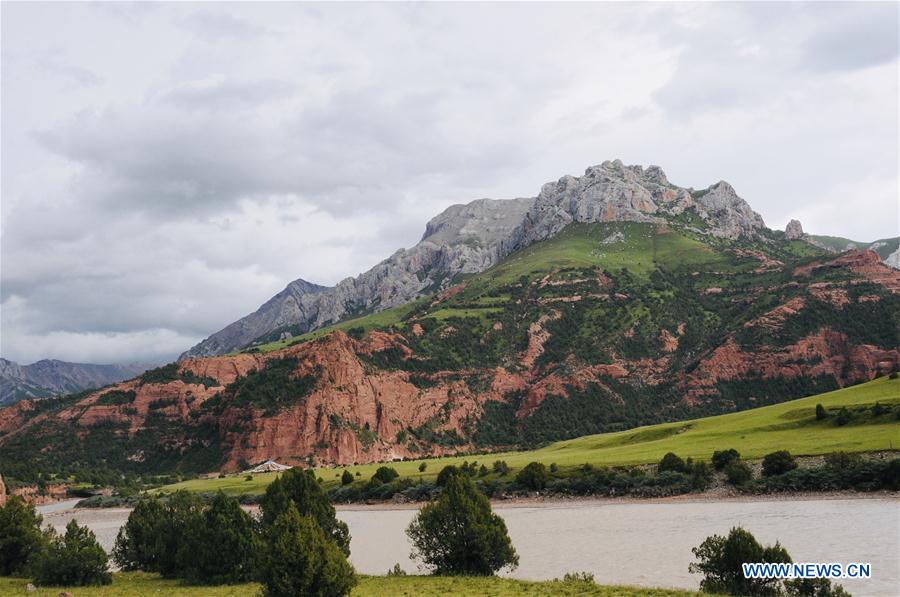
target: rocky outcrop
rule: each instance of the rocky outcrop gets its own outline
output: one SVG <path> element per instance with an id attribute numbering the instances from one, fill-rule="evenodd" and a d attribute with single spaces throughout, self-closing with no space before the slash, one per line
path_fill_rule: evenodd
<path id="1" fill-rule="evenodd" d="M 1 474 L 0 474 L 0 508 L 6 503 L 7 495 L 6 487 Z"/>
<path id="2" fill-rule="evenodd" d="M 23 399 L 60 395 L 100 387 L 138 375 L 150 366 L 145 364 L 106 365 L 75 363 L 54 360 L 41 360 L 29 365 L 22 366 L 12 361 L 0 358 L 0 405 L 7 404 Z"/>
<path id="3" fill-rule="evenodd" d="M 791 219 L 787 225 L 785 231 L 785 238 L 789 240 L 796 240 L 804 238 L 804 232 L 801 223 L 795 219 Z"/>
<path id="4" fill-rule="evenodd" d="M 42 505 L 56 502 L 68 498 L 68 486 L 64 483 L 49 483 L 42 489 L 35 485 L 28 485 L 17 487 L 10 492 L 10 495 L 14 495 L 20 497 L 26 502 L 36 505 Z"/>
<path id="5" fill-rule="evenodd" d="M 681 188 L 671 184 L 660 167 L 627 166 L 617 159 L 589 168 L 582 177 L 567 176 L 543 186 L 537 197 L 506 200 L 480 199 L 464 205 L 454 205 L 430 221 L 420 242 L 411 249 L 401 249 L 366 273 L 344 280 L 332 288 L 325 288 L 297 280 L 255 312 L 212 335 L 183 354 L 181 358 L 222 354 L 250 345 L 253 341 L 278 330 L 291 328 L 291 333 L 304 333 L 358 314 L 378 311 L 406 303 L 426 294 L 446 288 L 457 275 L 485 271 L 515 250 L 554 236 L 570 223 L 624 221 L 663 223 L 690 210 L 704 223 L 702 232 L 730 240 L 743 236 L 755 237 L 764 226 L 763 221 L 727 182 L 719 182 L 702 191 Z"/>
<path id="6" fill-rule="evenodd" d="M 872 250 L 850 252 L 834 259 L 817 261 L 794 268 L 793 273 L 794 277 L 808 277 L 823 270 L 836 269 L 847 269 L 866 281 L 880 285 L 894 293 L 900 293 L 900 272 L 885 265 L 878 254 Z"/>
<path id="7" fill-rule="evenodd" d="M 679 216 L 688 210 L 693 210 L 706 226 L 704 232 L 722 238 L 735 239 L 743 235 L 755 237 L 765 223 L 736 192 L 728 183 L 721 181 L 703 191 L 695 192 L 672 185 L 658 166 L 651 166 L 645 170 L 640 166 L 627 166 L 615 159 L 587 169 L 582 177 L 565 176 L 553 183 L 545 184 L 521 226 L 516 232 L 516 247 L 521 248 L 534 242 L 552 237 L 573 222 L 599 222 L 624 221 L 664 223 L 670 218 Z"/>
<path id="8" fill-rule="evenodd" d="M 885 264 L 894 269 L 900 270 L 900 248 L 899 248 L 890 254 L 888 256 L 884 261 Z"/>
<path id="9" fill-rule="evenodd" d="M 689 400 L 701 398 L 707 400 L 719 395 L 716 387 L 719 382 L 749 379 L 785 379 L 830 377 L 839 387 L 870 380 L 876 376 L 889 373 L 900 366 L 900 349 L 884 349 L 874 346 L 852 344 L 846 335 L 824 328 L 786 347 L 764 347 L 758 350 L 748 351 L 741 347 L 734 338 L 730 338 L 700 362 L 697 368 L 684 378 L 685 398 Z"/>

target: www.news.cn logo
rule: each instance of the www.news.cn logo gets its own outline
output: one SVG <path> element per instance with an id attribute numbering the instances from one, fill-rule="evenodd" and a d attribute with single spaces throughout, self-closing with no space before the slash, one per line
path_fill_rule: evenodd
<path id="1" fill-rule="evenodd" d="M 866 579 L 871 578 L 871 563 L 850 563 L 846 564 L 836 563 L 742 563 L 744 577 L 748 579 L 806 579 L 819 578 L 840 579 L 853 578 Z"/>

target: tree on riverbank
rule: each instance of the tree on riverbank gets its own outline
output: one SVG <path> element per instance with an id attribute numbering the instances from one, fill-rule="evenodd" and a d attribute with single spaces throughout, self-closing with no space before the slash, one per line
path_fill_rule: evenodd
<path id="1" fill-rule="evenodd" d="M 300 515 L 312 517 L 326 535 L 333 540 L 347 557 L 350 553 L 350 536 L 347 524 L 337 519 L 335 510 L 312 471 L 294 468 L 285 472 L 268 486 L 260 503 L 261 513 L 261 522 L 264 527 L 273 524 L 278 517 L 287 511 L 290 504 L 294 505 Z"/>
<path id="2" fill-rule="evenodd" d="M 436 575 L 491 575 L 504 568 L 514 569 L 518 564 L 519 558 L 511 542 L 503 519 L 493 513 L 488 498 L 478 491 L 469 477 L 461 474 L 450 475 L 438 499 L 426 505 L 421 509 L 407 529 L 407 533 L 413 544 L 412 558 L 419 560 Z"/>
<path id="3" fill-rule="evenodd" d="M 850 597 L 840 585 L 832 585 L 829 579 L 810 579 L 784 581 L 778 578 L 745 578 L 742 567 L 743 563 L 792 563 L 791 555 L 777 542 L 774 546 L 762 546 L 751 533 L 740 527 L 731 528 L 727 537 L 712 535 L 691 551 L 698 561 L 689 565 L 689 572 L 704 574 L 699 587 L 702 592 L 753 597 L 774 597 L 785 594 L 798 597 Z"/>
<path id="4" fill-rule="evenodd" d="M 12 495 L 0 509 L 0 576 L 19 574 L 25 571 L 33 557 L 43 549 L 47 541 L 47 537 L 41 530 L 42 517 L 37 513 L 33 504 L 25 502 L 20 496 Z"/>
<path id="5" fill-rule="evenodd" d="M 48 546 L 37 555 L 33 564 L 34 582 L 39 585 L 62 586 L 98 586 L 111 584 L 112 578 L 108 565 L 108 556 L 98 542 L 93 532 L 86 526 L 79 526 L 75 520 L 71 520 L 67 525 L 65 534 L 61 537 L 53 537 Z"/>
<path id="6" fill-rule="evenodd" d="M 261 552 L 256 572 L 258 580 L 263 584 L 265 596 L 271 597 L 293 597 L 298 595 L 322 597 L 338 597 L 348 594 L 357 581 L 352 567 L 335 542 L 325 534 L 312 516 L 299 514 L 294 504 L 289 502 L 284 512 L 280 513 L 271 524 L 263 529 L 260 545 Z"/>

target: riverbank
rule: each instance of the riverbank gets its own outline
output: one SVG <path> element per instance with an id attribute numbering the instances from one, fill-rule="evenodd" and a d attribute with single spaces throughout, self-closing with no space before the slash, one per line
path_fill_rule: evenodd
<path id="1" fill-rule="evenodd" d="M 685 597 L 699 595 L 695 592 L 672 589 L 646 589 L 634 587 L 604 586 L 583 582 L 542 581 L 535 582 L 498 578 L 403 576 L 360 576 L 358 584 L 350 594 L 354 597 L 381 597 L 387 595 L 412 595 L 424 597 L 450 595 L 465 597 L 478 597 L 486 595 L 501 597 L 530 596 L 653 597 Z M 161 579 L 158 575 L 142 573 L 114 573 L 112 585 L 104 587 L 40 588 L 33 592 L 26 592 L 27 579 L 0 577 L 0 595 L 27 595 L 31 597 L 55 597 L 63 591 L 67 591 L 78 597 L 126 597 L 163 594 L 169 597 L 245 597 L 259 594 L 262 585 L 254 583 L 219 586 L 184 586 L 178 581 Z"/>
<path id="2" fill-rule="evenodd" d="M 900 505 L 900 491 L 876 491 L 872 492 L 842 491 L 820 492 L 785 492 L 762 494 L 751 494 L 734 491 L 726 492 L 717 489 L 703 492 L 661 497 L 607 496 L 581 496 L 537 495 L 504 499 L 491 499 L 493 509 L 516 508 L 536 508 L 545 507 L 552 508 L 585 505 L 639 504 L 710 503 L 729 502 L 742 503 L 814 501 L 827 500 L 873 500 L 894 499 Z M 416 510 L 427 502 L 412 502 L 400 503 L 389 501 L 368 503 L 335 504 L 335 509 L 341 511 L 371 511 Z"/>

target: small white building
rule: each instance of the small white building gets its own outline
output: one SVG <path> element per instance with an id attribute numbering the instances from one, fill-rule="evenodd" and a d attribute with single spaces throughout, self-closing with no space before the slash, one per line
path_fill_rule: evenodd
<path id="1" fill-rule="evenodd" d="M 249 474 L 271 472 L 279 472 L 291 469 L 293 466 L 283 465 L 271 460 L 267 460 L 267 461 L 255 467 L 243 472 Z"/>

